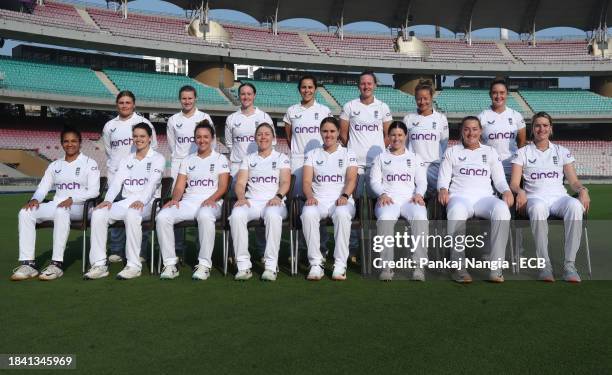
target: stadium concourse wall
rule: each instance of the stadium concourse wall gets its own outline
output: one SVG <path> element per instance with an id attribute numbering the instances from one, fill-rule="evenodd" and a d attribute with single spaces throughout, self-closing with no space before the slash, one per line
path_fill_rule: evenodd
<path id="1" fill-rule="evenodd" d="M 296 54 L 242 49 L 209 44 L 199 45 L 112 35 L 106 32 L 78 31 L 60 27 L 30 23 L 0 17 L 0 32 L 4 38 L 76 48 L 91 49 L 113 52 L 176 58 L 200 61 L 272 66 L 317 70 L 357 71 L 371 69 L 379 72 L 457 75 L 496 75 L 501 74 L 523 76 L 540 76 L 544 75 L 565 76 L 609 76 L 612 69 L 612 60 L 596 61 L 580 63 L 554 64 L 538 63 L 531 64 L 505 63 L 454 62 L 421 61 L 407 58 L 403 60 L 391 59 L 370 59 L 355 57 L 338 57 L 321 54 L 315 55 Z"/>

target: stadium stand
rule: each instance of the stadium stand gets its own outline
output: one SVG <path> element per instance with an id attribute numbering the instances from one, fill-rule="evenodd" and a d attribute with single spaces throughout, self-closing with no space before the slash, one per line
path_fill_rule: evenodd
<path id="1" fill-rule="evenodd" d="M 583 114 L 594 115 L 612 115 L 612 98 L 603 97 L 587 90 L 573 89 L 550 89 L 546 90 L 520 90 L 519 93 L 525 100 L 534 112 L 545 111 L 553 115 Z"/>
<path id="2" fill-rule="evenodd" d="M 512 60 L 503 55 L 496 43 L 492 41 L 472 41 L 471 45 L 462 40 L 444 39 L 423 39 L 423 42 L 431 49 L 431 54 L 427 57 L 426 61 L 451 62 L 467 62 L 490 63 L 512 63 Z"/>
<path id="3" fill-rule="evenodd" d="M 109 97 L 112 95 L 99 80 L 93 71 L 87 68 L 25 61 L 0 56 L 0 71 L 5 72 L 5 78 L 2 85 L 7 89 L 13 90 L 43 92 L 66 95 L 71 95 L 83 97 Z"/>
<path id="4" fill-rule="evenodd" d="M 85 23 L 74 7 L 74 6 L 55 2 L 45 1 L 44 5 L 33 4 L 33 8 L 32 13 L 18 12 L 4 9 L 0 9 L 0 17 L 20 22 L 26 22 L 40 25 L 57 27 L 79 31 L 92 32 L 100 32 L 96 28 Z"/>
<path id="5" fill-rule="evenodd" d="M 375 58 L 376 59 L 411 59 L 420 60 L 420 56 L 411 57 L 407 55 L 396 52 L 394 46 L 394 39 L 390 36 L 369 36 L 345 35 L 343 41 L 334 35 L 327 33 L 309 33 L 308 36 L 319 50 L 323 53 L 333 57 Z"/>
<path id="6" fill-rule="evenodd" d="M 538 42 L 535 46 L 523 41 L 507 41 L 505 44 L 509 51 L 518 59 L 526 64 L 541 63 L 548 63 L 553 64 L 589 62 L 600 60 L 609 62 L 610 61 L 588 54 L 588 42 L 585 40 L 569 40 L 567 41 L 544 41 Z"/>
<path id="7" fill-rule="evenodd" d="M 283 109 L 300 102 L 301 98 L 297 88 L 297 82 L 285 82 L 258 80 L 248 80 L 244 79 L 240 82 L 253 84 L 257 88 L 256 105 L 263 108 L 279 108 Z M 330 109 L 334 107 L 334 105 L 328 102 L 318 91 L 316 94 L 316 100 L 322 104 L 327 105 Z M 233 87 L 230 91 L 233 96 L 238 100 L 238 87 Z"/>
<path id="8" fill-rule="evenodd" d="M 278 35 L 274 35 L 270 30 L 266 28 L 250 27 L 226 24 L 222 25 L 231 35 L 230 47 L 236 48 L 260 51 L 310 55 L 315 55 L 318 53 L 307 46 L 297 32 L 279 31 Z"/>
<path id="9" fill-rule="evenodd" d="M 3 163 L 0 163 L 0 177 L 17 178 L 25 178 L 30 177 L 25 174 Z"/>
<path id="10" fill-rule="evenodd" d="M 181 75 L 166 73 L 151 73 L 110 69 L 103 70 L 109 78 L 119 90 L 130 90 L 135 94 L 138 100 L 162 101 L 177 101 L 177 94 L 180 88 L 185 85 L 192 85 L 197 89 L 199 102 L 209 105 L 229 105 L 231 104 L 219 90 L 200 83 L 188 77 Z"/>
<path id="11" fill-rule="evenodd" d="M 378 85 L 375 92 L 375 97 L 388 105 L 392 112 L 412 112 L 416 111 L 416 105 L 413 97 L 405 93 L 390 86 Z M 353 85 L 325 84 L 325 88 L 341 106 L 359 96 L 359 91 L 357 87 Z"/>
<path id="12" fill-rule="evenodd" d="M 448 113 L 456 113 L 477 115 L 484 109 L 491 105 L 491 100 L 489 96 L 488 90 L 484 89 L 450 88 L 443 88 L 435 98 L 436 106 L 441 112 Z M 510 95 L 508 95 L 507 104 L 510 108 L 522 113 L 524 117 L 525 114 L 518 102 Z"/>

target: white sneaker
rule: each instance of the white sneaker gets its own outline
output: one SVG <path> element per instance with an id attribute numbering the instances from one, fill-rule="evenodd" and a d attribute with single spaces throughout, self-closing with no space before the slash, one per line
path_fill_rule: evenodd
<path id="1" fill-rule="evenodd" d="M 101 266 L 94 266 L 90 268 L 88 272 L 84 274 L 84 279 L 91 280 L 98 279 L 109 276 L 108 268 L 105 264 Z"/>
<path id="2" fill-rule="evenodd" d="M 108 261 L 111 263 L 118 263 L 123 261 L 123 258 L 121 256 L 116 254 L 113 254 L 108 257 Z"/>
<path id="3" fill-rule="evenodd" d="M 126 280 L 135 278 L 140 276 L 141 274 L 141 270 L 133 267 L 127 266 L 125 266 L 123 270 L 117 274 L 116 278 L 120 280 Z"/>
<path id="4" fill-rule="evenodd" d="M 419 281 L 424 282 L 425 280 L 425 270 L 422 268 L 418 267 L 413 271 L 412 280 L 415 281 Z"/>
<path id="5" fill-rule="evenodd" d="M 271 270 L 266 269 L 263 273 L 261 277 L 262 280 L 265 281 L 276 281 L 277 275 L 277 273 Z"/>
<path id="6" fill-rule="evenodd" d="M 394 274 L 392 270 L 388 268 L 385 269 L 380 272 L 379 276 L 379 280 L 382 281 L 389 282 L 387 281 L 392 281 Z"/>
<path id="7" fill-rule="evenodd" d="M 501 270 L 492 270 L 490 273 L 489 278 L 489 282 L 496 283 L 502 283 L 504 282 L 504 278 Z"/>
<path id="8" fill-rule="evenodd" d="M 467 284 L 472 282 L 472 278 L 471 276 L 465 268 L 461 268 L 460 270 L 454 270 L 452 274 L 452 278 L 455 282 Z"/>
<path id="9" fill-rule="evenodd" d="M 566 262 L 564 266 L 564 279 L 566 282 L 575 283 L 580 283 L 581 279 L 578 273 L 574 262 Z"/>
<path id="10" fill-rule="evenodd" d="M 237 274 L 235 276 L 234 280 L 239 281 L 244 281 L 248 280 L 252 277 L 252 273 L 250 269 L 245 269 L 247 270 L 239 270 Z"/>
<path id="11" fill-rule="evenodd" d="M 311 266 L 309 273 L 306 280 L 317 281 L 321 280 L 324 276 L 324 271 L 322 267 L 318 265 L 314 265 L 316 266 Z"/>
<path id="12" fill-rule="evenodd" d="M 14 269 L 11 278 L 11 280 L 15 281 L 19 281 L 26 280 L 31 278 L 35 278 L 39 273 L 36 269 L 31 266 L 27 264 L 22 264 Z"/>
<path id="13" fill-rule="evenodd" d="M 338 281 L 342 281 L 346 280 L 346 269 L 344 268 L 334 267 L 334 270 L 332 276 L 332 280 Z"/>
<path id="14" fill-rule="evenodd" d="M 179 271 L 176 266 L 177 265 L 167 265 L 169 266 L 164 266 L 164 267 L 161 274 L 160 275 L 160 279 L 163 280 L 169 280 L 174 279 L 179 276 Z"/>
<path id="15" fill-rule="evenodd" d="M 63 270 L 57 265 L 53 263 L 52 263 L 46 267 L 41 273 L 39 276 L 39 279 L 45 281 L 56 280 L 54 279 L 60 278 L 63 274 Z"/>
<path id="16" fill-rule="evenodd" d="M 210 275 L 210 268 L 203 265 L 198 264 L 197 266 L 196 264 L 194 271 L 192 275 L 192 279 L 195 280 L 199 280 L 203 281 L 208 279 Z"/>

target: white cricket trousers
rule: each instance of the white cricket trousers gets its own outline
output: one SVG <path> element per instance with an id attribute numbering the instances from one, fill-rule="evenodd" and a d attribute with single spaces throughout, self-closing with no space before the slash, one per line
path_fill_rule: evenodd
<path id="1" fill-rule="evenodd" d="M 505 260 L 506 245 L 508 240 L 510 220 L 511 216 L 508 207 L 505 202 L 492 195 L 482 196 L 472 196 L 452 194 L 447 207 L 448 234 L 455 236 L 465 236 L 466 229 L 465 224 L 466 220 L 473 217 L 477 217 L 490 220 L 491 222 L 490 238 L 491 248 L 490 261 L 501 261 Z M 458 251 L 451 248 L 451 260 L 463 262 L 464 256 L 464 251 Z"/>
<path id="2" fill-rule="evenodd" d="M 424 163 L 427 167 L 427 184 L 426 196 L 430 197 L 434 196 L 437 190 L 437 183 L 439 171 L 439 163 Z"/>
<path id="3" fill-rule="evenodd" d="M 200 244 L 200 250 L 198 256 L 198 263 L 209 268 L 213 267 L 211 259 L 215 241 L 215 224 L 217 219 L 221 217 L 221 213 L 222 201 L 219 201 L 214 208 L 200 205 L 205 200 L 199 197 L 195 199 L 187 199 L 179 201 L 179 207 L 174 206 L 162 209 L 156 218 L 156 225 L 164 266 L 176 265 L 178 261 L 176 254 L 174 224 L 182 221 L 191 220 L 197 220 L 198 224 L 198 232 Z"/>
<path id="4" fill-rule="evenodd" d="M 383 236 L 394 236 L 395 225 L 401 214 L 410 224 L 413 237 L 420 236 L 423 238 L 422 242 L 418 241 L 414 249 L 410 249 L 413 253 L 412 259 L 418 264 L 421 259 L 427 259 L 427 254 L 426 239 L 428 235 L 428 223 L 426 207 L 413 203 L 408 200 L 401 200 L 394 199 L 394 204 L 383 206 L 376 205 L 375 210 L 375 214 L 377 218 L 377 234 Z M 390 261 L 394 259 L 394 247 L 385 247 L 381 254 L 382 261 Z"/>
<path id="5" fill-rule="evenodd" d="M 574 262 L 580 245 L 582 232 L 582 223 L 584 208 L 580 201 L 568 195 L 562 196 L 552 196 L 548 197 L 534 196 L 528 198 L 527 206 L 527 210 L 533 235 L 536 243 L 536 257 L 545 259 L 547 267 L 551 266 L 548 252 L 548 216 L 552 215 L 563 219 L 565 233 L 564 250 L 565 262 Z"/>
<path id="6" fill-rule="evenodd" d="M 335 260 L 334 267 L 340 269 L 346 269 L 349 252 L 349 242 L 351 225 L 352 219 L 355 214 L 355 205 L 351 198 L 346 205 L 340 206 L 336 206 L 336 200 L 319 200 L 317 206 L 304 206 L 301 216 L 303 230 L 307 245 L 309 262 L 311 266 L 320 266 L 323 260 L 323 257 L 320 250 L 320 221 L 329 217 L 332 219 L 334 226 L 334 237 L 335 241 L 334 258 Z"/>
<path id="7" fill-rule="evenodd" d="M 266 240 L 264 256 L 265 265 L 265 269 L 276 272 L 282 232 L 282 222 L 287 216 L 287 210 L 285 206 L 266 206 L 268 200 L 255 200 L 249 199 L 250 207 L 246 206 L 242 206 L 233 208 L 229 221 L 231 229 L 231 233 L 237 262 L 237 266 L 239 271 L 250 269 L 252 266 L 250 259 L 250 254 L 248 248 L 248 230 L 247 225 L 249 221 L 254 220 L 263 219 L 265 226 L 265 236 Z"/>
<path id="8" fill-rule="evenodd" d="M 29 210 L 21 209 L 18 215 L 19 247 L 19 261 L 33 261 L 35 257 L 36 224 L 45 221 L 53 220 L 54 224 L 53 229 L 53 243 L 52 260 L 62 262 L 66 245 L 70 230 L 70 224 L 71 220 L 78 220 L 82 219 L 83 209 L 83 204 L 73 204 L 70 209 L 56 207 L 63 200 L 55 200 L 50 202 L 40 204 L 38 209 L 33 209 Z"/>
<path id="9" fill-rule="evenodd" d="M 91 246 L 89 258 L 91 266 L 98 266 L 105 265 L 107 258 L 106 247 L 108 230 L 108 226 L 118 221 L 124 221 L 126 236 L 126 251 L 127 265 L 134 268 L 141 269 L 142 267 L 139 257 L 140 255 L 142 239 L 142 220 L 149 219 L 151 212 L 151 201 L 141 210 L 133 209 L 128 207 L 135 201 L 129 199 L 125 199 L 118 202 L 114 202 L 110 208 L 94 209 L 91 218 Z"/>

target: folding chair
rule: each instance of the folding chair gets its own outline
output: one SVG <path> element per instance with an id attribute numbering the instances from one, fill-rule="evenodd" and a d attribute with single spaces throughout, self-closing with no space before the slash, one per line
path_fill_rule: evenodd
<path id="1" fill-rule="evenodd" d="M 87 231 L 89 224 L 89 210 L 94 207 L 100 196 L 89 199 L 84 202 L 82 219 L 78 220 L 71 220 L 70 227 L 71 230 L 78 230 L 82 232 L 83 239 L 82 240 L 82 273 L 85 273 L 86 269 L 86 263 Z M 36 229 L 53 228 L 54 224 L 53 220 L 48 220 L 36 224 Z M 101 193 L 106 186 L 107 177 L 100 177 L 100 191 Z M 44 200 L 44 202 L 48 202 L 50 200 Z"/>
<path id="2" fill-rule="evenodd" d="M 231 175 L 228 182 L 228 189 L 224 195 L 221 211 L 221 216 L 215 223 L 215 229 L 222 231 L 223 251 L 223 273 L 225 277 L 227 275 L 229 251 L 229 225 L 228 220 L 230 208 L 230 194 L 232 179 Z M 198 224 L 197 220 L 186 220 L 174 224 L 174 228 L 186 228 L 193 227 L 197 228 Z M 161 273 L 161 266 L 163 262 L 161 251 L 159 252 L 158 273 Z M 160 205 L 161 208 L 170 198 L 166 198 Z"/>
<path id="3" fill-rule="evenodd" d="M 367 204 L 364 197 L 360 197 L 355 202 L 355 217 L 351 223 L 351 229 L 359 229 L 360 233 L 361 263 L 361 272 L 364 277 L 367 273 L 367 255 L 365 250 L 364 225 L 365 221 L 363 215 L 363 209 Z M 299 262 L 299 240 L 298 242 L 299 232 L 302 228 L 299 206 L 300 202 L 305 202 L 305 197 L 300 196 L 293 200 L 293 206 L 294 244 L 294 274 L 297 274 Z M 320 225 L 323 226 L 333 226 L 333 222 L 331 217 L 321 220 Z"/>
<path id="4" fill-rule="evenodd" d="M 156 213 L 161 208 L 163 199 L 169 196 L 172 187 L 173 179 L 170 177 L 163 177 L 161 183 L 161 197 L 153 200 L 151 207 L 150 219 L 142 221 L 142 227 L 143 231 L 151 230 L 150 274 L 154 274 L 155 272 L 154 264 L 155 226 Z M 111 228 L 124 228 L 125 226 L 124 221 L 118 221 L 108 226 Z"/>

